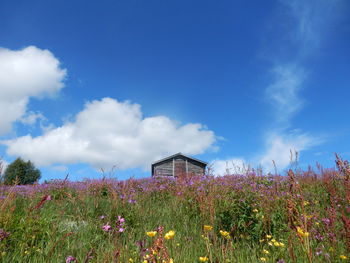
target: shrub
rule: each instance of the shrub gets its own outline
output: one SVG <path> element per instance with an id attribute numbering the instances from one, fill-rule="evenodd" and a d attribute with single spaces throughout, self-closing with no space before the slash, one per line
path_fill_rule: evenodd
<path id="1" fill-rule="evenodd" d="M 23 185 L 28 184 L 32 184 L 40 179 L 41 175 L 41 171 L 36 168 L 35 168 L 34 164 L 30 161 L 25 162 L 21 158 L 17 158 L 16 160 L 9 165 L 5 171 L 4 176 L 4 183 L 8 185 L 14 184 L 17 183 Z"/>

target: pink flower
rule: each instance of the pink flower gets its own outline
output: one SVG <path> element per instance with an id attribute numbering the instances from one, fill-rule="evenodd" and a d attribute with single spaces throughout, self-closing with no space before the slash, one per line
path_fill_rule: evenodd
<path id="1" fill-rule="evenodd" d="M 76 262 L 76 258 L 72 256 L 68 256 L 66 259 L 66 263 L 75 262 Z"/>
<path id="2" fill-rule="evenodd" d="M 124 232 L 124 228 L 121 227 L 121 229 L 120 227 L 118 231 L 120 232 Z"/>
<path id="3" fill-rule="evenodd" d="M 110 232 L 108 231 L 112 228 L 111 227 L 108 223 L 106 225 L 102 226 L 102 229 L 106 232 Z"/>
<path id="4" fill-rule="evenodd" d="M 120 216 L 118 216 L 118 219 L 119 223 L 124 223 L 125 221 L 125 219 Z"/>

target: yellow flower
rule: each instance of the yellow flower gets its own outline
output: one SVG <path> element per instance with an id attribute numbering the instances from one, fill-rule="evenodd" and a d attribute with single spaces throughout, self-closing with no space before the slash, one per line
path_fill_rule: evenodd
<path id="1" fill-rule="evenodd" d="M 169 263 L 173 263 L 173 259 L 171 257 L 169 260 Z"/>
<path id="2" fill-rule="evenodd" d="M 199 257 L 199 261 L 202 262 L 207 262 L 209 260 L 208 257 Z"/>
<path id="3" fill-rule="evenodd" d="M 221 230 L 219 231 L 222 236 L 228 238 L 230 237 L 230 233 L 226 231 Z"/>
<path id="4" fill-rule="evenodd" d="M 303 205 L 304 203 L 304 207 L 305 206 L 309 205 L 309 202 L 308 201 L 304 201 Z"/>
<path id="5" fill-rule="evenodd" d="M 267 240 L 268 239 L 271 239 L 273 237 L 270 235 L 266 235 Z"/>
<path id="6" fill-rule="evenodd" d="M 134 262 L 135 261 L 131 258 L 130 257 L 128 261 L 130 262 Z"/>
<path id="7" fill-rule="evenodd" d="M 340 255 L 340 259 L 345 260 L 348 258 L 344 255 Z"/>
<path id="8" fill-rule="evenodd" d="M 280 243 L 276 241 L 272 243 L 275 245 L 273 246 L 279 247 L 280 245 Z"/>
<path id="9" fill-rule="evenodd" d="M 175 234 L 175 231 L 171 230 L 170 231 L 166 233 L 164 237 L 166 237 L 164 238 L 168 240 L 174 238 Z"/>
<path id="10" fill-rule="evenodd" d="M 273 246 L 272 242 L 268 242 L 269 247 L 270 246 Z"/>
<path id="11" fill-rule="evenodd" d="M 265 257 L 262 257 L 261 256 L 260 261 L 265 262 L 267 261 Z"/>
<path id="12" fill-rule="evenodd" d="M 315 222 L 315 226 L 316 224 L 318 227 L 319 223 L 320 222 Z"/>
<path id="13" fill-rule="evenodd" d="M 25 253 L 26 255 L 30 253 L 26 250 L 24 253 Z"/>
<path id="14" fill-rule="evenodd" d="M 157 233 L 157 231 L 148 231 L 150 232 L 146 232 L 147 236 L 152 237 L 154 237 Z"/>
<path id="15" fill-rule="evenodd" d="M 297 231 L 300 236 L 304 237 L 308 237 L 309 235 L 309 233 L 305 231 L 305 233 L 302 228 L 298 227 L 297 226 Z"/>
<path id="16" fill-rule="evenodd" d="M 256 209 L 251 210 L 255 213 L 258 213 L 258 210 Z"/>
<path id="17" fill-rule="evenodd" d="M 265 249 L 263 249 L 263 253 L 265 254 L 269 254 L 269 251 Z"/>
<path id="18" fill-rule="evenodd" d="M 281 242 L 279 242 L 279 244 L 281 247 L 285 247 L 285 244 Z"/>
<path id="19" fill-rule="evenodd" d="M 148 261 L 146 260 L 144 260 L 143 263 L 148 263 Z"/>
<path id="20" fill-rule="evenodd" d="M 176 246 L 179 247 L 180 245 L 180 243 L 177 243 Z"/>
<path id="21" fill-rule="evenodd" d="M 205 231 L 211 231 L 213 228 L 213 226 L 209 225 L 204 225 L 204 227 L 203 227 Z"/>

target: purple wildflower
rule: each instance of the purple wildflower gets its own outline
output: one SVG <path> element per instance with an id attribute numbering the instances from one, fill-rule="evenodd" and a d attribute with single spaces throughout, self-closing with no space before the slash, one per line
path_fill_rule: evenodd
<path id="1" fill-rule="evenodd" d="M 111 226 L 107 223 L 106 225 L 102 226 L 102 228 L 105 232 L 109 232 L 110 229 L 111 231 Z"/>
<path id="2" fill-rule="evenodd" d="M 75 262 L 77 261 L 75 257 L 71 256 L 68 256 L 66 259 L 66 263 Z"/>
<path id="3" fill-rule="evenodd" d="M 10 236 L 10 232 L 7 232 L 2 229 L 0 229 L 0 242 L 9 236 Z"/>

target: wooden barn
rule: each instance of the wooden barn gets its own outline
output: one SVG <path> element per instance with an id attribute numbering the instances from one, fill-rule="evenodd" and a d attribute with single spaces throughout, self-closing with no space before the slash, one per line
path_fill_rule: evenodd
<path id="1" fill-rule="evenodd" d="M 185 155 L 181 153 L 178 153 L 171 156 L 165 158 L 153 163 L 151 167 L 152 176 L 173 176 L 177 177 L 182 174 L 188 174 L 201 175 L 205 174 L 205 170 L 208 163 L 202 161 Z"/>

